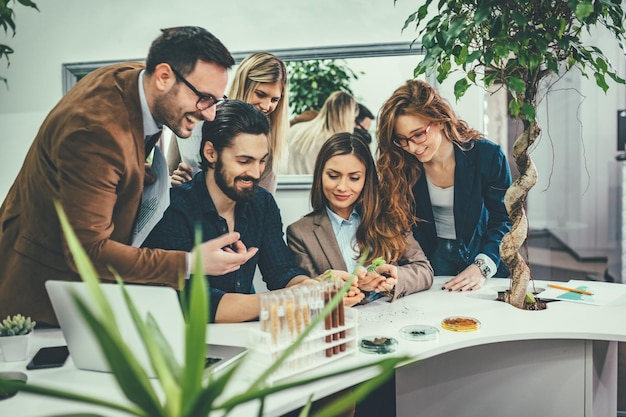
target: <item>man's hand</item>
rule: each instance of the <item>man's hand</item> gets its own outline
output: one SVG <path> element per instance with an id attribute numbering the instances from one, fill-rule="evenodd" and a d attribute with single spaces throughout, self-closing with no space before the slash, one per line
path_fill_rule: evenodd
<path id="1" fill-rule="evenodd" d="M 246 248 L 244 244 L 239 240 L 240 236 L 237 232 L 223 235 L 217 238 L 205 242 L 200 245 L 200 255 L 202 256 L 203 270 L 205 275 L 220 276 L 237 270 L 258 252 L 258 248 Z M 196 252 L 192 252 L 192 272 L 194 269 Z"/>
<path id="2" fill-rule="evenodd" d="M 192 179 L 192 170 L 190 166 L 182 162 L 178 164 L 178 168 L 174 170 L 170 179 L 172 186 L 177 186 Z"/>

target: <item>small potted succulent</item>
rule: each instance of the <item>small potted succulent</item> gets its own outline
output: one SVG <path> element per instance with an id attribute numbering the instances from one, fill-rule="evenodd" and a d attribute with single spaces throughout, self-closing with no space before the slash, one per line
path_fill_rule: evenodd
<path id="1" fill-rule="evenodd" d="M 0 348 L 4 356 L 5 361 L 18 361 L 25 360 L 28 354 L 30 345 L 30 334 L 37 323 L 29 317 L 25 317 L 20 314 L 8 316 L 0 323 Z"/>

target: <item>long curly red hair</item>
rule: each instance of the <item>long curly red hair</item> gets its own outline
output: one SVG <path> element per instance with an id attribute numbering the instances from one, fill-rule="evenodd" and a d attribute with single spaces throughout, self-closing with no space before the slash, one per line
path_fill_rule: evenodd
<path id="1" fill-rule="evenodd" d="M 484 136 L 458 117 L 448 102 L 438 92 L 434 87 L 421 80 L 408 80 L 404 85 L 396 89 L 392 95 L 383 105 L 379 114 L 377 127 L 378 153 L 377 169 L 379 174 L 381 194 L 384 210 L 384 215 L 390 219 L 390 225 L 394 230 L 396 234 L 407 233 L 419 220 L 414 213 L 415 200 L 412 191 L 413 187 L 422 174 L 423 169 L 421 164 L 416 158 L 393 143 L 396 121 L 399 116 L 406 115 L 417 115 L 432 123 L 442 123 L 442 134 L 445 138 L 462 147 L 468 141 Z"/>

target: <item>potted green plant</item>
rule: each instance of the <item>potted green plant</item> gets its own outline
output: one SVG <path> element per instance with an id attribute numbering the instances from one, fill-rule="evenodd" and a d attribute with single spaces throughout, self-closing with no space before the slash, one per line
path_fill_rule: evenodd
<path id="1" fill-rule="evenodd" d="M 593 37 L 586 36 L 590 29 L 597 28 L 608 31 L 622 48 L 626 40 L 625 15 L 621 0 L 556 0 L 550 1 L 518 0 L 442 1 L 437 3 L 437 10 L 431 9 L 432 0 L 427 1 L 406 19 L 403 30 L 414 22 L 425 53 L 424 59 L 415 68 L 414 75 L 435 74 L 438 82 L 442 82 L 454 73 L 459 72 L 464 75 L 454 84 L 454 94 L 458 100 L 472 84 L 485 87 L 500 86 L 508 91 L 508 109 L 510 117 L 520 120 L 524 130 L 514 143 L 512 156 L 519 170 L 519 176 L 507 191 L 505 199 L 507 210 L 513 223 L 512 230 L 503 239 L 500 248 L 502 259 L 511 269 L 511 289 L 506 295 L 506 301 L 519 308 L 523 308 L 529 281 L 531 277 L 530 270 L 519 250 L 528 237 L 528 224 L 525 209 L 528 192 L 537 181 L 537 173 L 529 151 L 541 132 L 536 117 L 538 101 L 550 76 L 559 75 L 577 67 L 585 78 L 590 70 L 598 86 L 606 92 L 608 88 L 607 76 L 620 84 L 626 82 L 616 72 L 600 48 L 593 44 Z"/>
<path id="2" fill-rule="evenodd" d="M 6 361 L 20 361 L 26 359 L 29 353 L 31 333 L 37 323 L 29 317 L 25 317 L 20 314 L 11 316 L 7 316 L 0 324 L 0 348 Z"/>
<path id="3" fill-rule="evenodd" d="M 309 110 L 319 111 L 330 94 L 336 91 L 344 91 L 353 95 L 351 84 L 352 80 L 358 80 L 359 74 L 351 69 L 344 60 L 333 60 L 328 59 L 322 60 L 290 61 L 286 63 L 289 75 L 289 101 L 292 114 L 297 115 Z"/>
<path id="4" fill-rule="evenodd" d="M 5 34 L 8 34 L 10 28 L 14 37 L 16 30 L 16 26 L 14 18 L 15 14 L 10 3 L 16 3 L 15 0 L 0 0 L 0 27 L 4 29 Z M 9 45 L 0 44 L 0 59 L 5 58 L 7 61 L 7 66 L 10 66 L 9 55 L 15 52 Z M 39 10 L 38 9 L 35 3 L 29 0 L 19 0 L 19 4 Z M 7 79 L 0 76 L 0 80 L 7 84 Z"/>
<path id="5" fill-rule="evenodd" d="M 226 415 L 238 405 L 252 401 L 261 401 L 259 415 L 262 415 L 265 398 L 270 394 L 362 368 L 358 367 L 268 387 L 265 383 L 268 376 L 274 372 L 297 347 L 313 328 L 342 301 L 343 295 L 349 288 L 349 281 L 302 333 L 296 341 L 261 375 L 251 382 L 248 390 L 224 399 L 222 394 L 238 368 L 238 364 L 218 376 L 205 373 L 204 369 L 208 308 L 208 294 L 205 280 L 201 273 L 201 265 L 196 265 L 188 299 L 183 303 L 186 320 L 185 339 L 185 358 L 182 364 L 175 360 L 171 348 L 151 317 L 142 318 L 125 292 L 122 280 L 117 277 L 126 298 L 131 315 L 145 345 L 157 377 L 158 389 L 152 382 L 122 339 L 111 308 L 101 290 L 96 272 L 72 229 L 64 212 L 57 202 L 57 209 L 68 244 L 81 277 L 87 284 L 91 298 L 89 305 L 76 296 L 75 301 L 98 340 L 116 381 L 128 401 L 122 405 L 99 397 L 91 397 L 53 388 L 21 383 L 4 378 L 0 374 L 0 390 L 16 389 L 22 391 L 102 406 L 136 416 L 190 417 L 206 416 L 214 410 Z M 393 374 L 396 365 L 409 359 L 405 357 L 395 357 L 382 360 L 371 365 L 380 369 L 379 374 L 348 395 L 330 404 L 316 414 L 320 416 L 333 416 L 350 406 L 357 399 L 366 394 Z"/>

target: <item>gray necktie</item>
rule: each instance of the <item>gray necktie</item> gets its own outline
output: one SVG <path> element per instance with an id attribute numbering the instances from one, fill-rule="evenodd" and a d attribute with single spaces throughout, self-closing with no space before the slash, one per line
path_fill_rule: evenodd
<path id="1" fill-rule="evenodd" d="M 145 143 L 145 155 L 146 159 L 147 157 L 150 153 L 156 144 L 160 137 L 162 132 L 160 129 L 159 131 L 148 138 Z"/>

